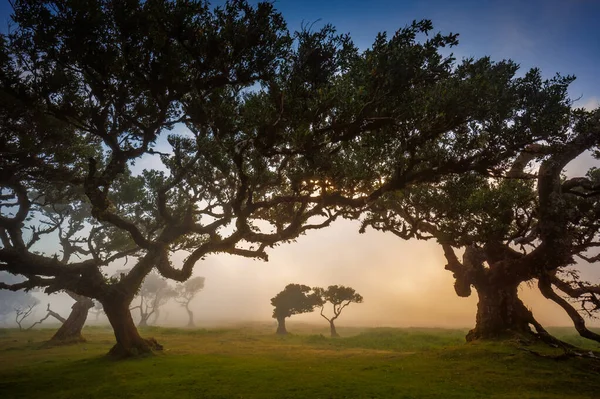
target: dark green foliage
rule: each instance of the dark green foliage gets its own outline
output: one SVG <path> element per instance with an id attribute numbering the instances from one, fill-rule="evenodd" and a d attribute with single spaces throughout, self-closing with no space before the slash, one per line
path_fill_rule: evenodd
<path id="1" fill-rule="evenodd" d="M 457 44 L 457 35 L 434 33 L 431 21 L 415 21 L 389 37 L 380 33 L 370 48 L 360 53 L 347 35 L 339 35 L 331 25 L 290 33 L 281 15 L 267 1 L 253 5 L 237 0 L 215 7 L 199 1 L 14 1 L 14 29 L 1 37 L 0 50 L 0 142 L 12 156 L 1 159 L 0 187 L 12 190 L 19 206 L 14 218 L 0 218 L 0 269 L 28 277 L 26 282 L 11 289 L 39 286 L 51 292 L 66 289 L 101 301 L 113 326 L 118 325 L 146 275 L 155 268 L 163 277 L 185 282 L 192 274 L 194 266 L 208 254 L 222 252 L 267 260 L 267 248 L 290 241 L 309 230 L 326 227 L 338 217 L 356 217 L 369 205 L 387 193 L 442 181 L 446 176 L 474 171 L 483 175 L 495 174 L 524 147 L 537 141 L 559 142 L 570 133 L 560 124 L 568 117 L 570 104 L 565 95 L 571 76 L 544 81 L 536 69 L 517 77 L 517 65 L 511 61 L 494 62 L 487 58 L 457 61 L 440 50 Z M 37 215 L 57 204 L 86 212 L 76 217 L 55 213 L 81 233 L 72 235 L 74 249 L 83 259 L 59 265 L 50 254 L 36 254 L 35 240 L 28 243 L 24 231 L 33 227 Z M 127 256 L 134 257 L 132 270 L 117 279 L 106 279 L 101 268 Z M 135 354 L 146 346 L 129 325 L 118 342 L 140 342 Z M 135 176 L 131 171 L 132 164 L 151 159 L 154 167 Z M 190 253 L 182 265 L 171 265 L 170 252 L 181 250 Z M 35 193 L 45 193 L 47 202 L 32 199 Z"/>
<path id="2" fill-rule="evenodd" d="M 341 307 L 346 306 L 350 303 L 362 303 L 363 297 L 359 294 L 352 288 L 343 286 L 336 285 L 332 285 L 327 287 L 327 289 L 318 288 L 314 288 L 315 293 L 321 297 L 323 303 L 329 302 L 335 306 Z"/>
<path id="3" fill-rule="evenodd" d="M 319 305 L 320 296 L 309 287 L 305 285 L 295 284 L 288 284 L 285 289 L 272 298 L 271 303 L 274 307 L 273 314 L 273 318 L 279 319 L 289 317 L 293 315 L 305 313 L 313 311 L 315 307 Z"/>
<path id="4" fill-rule="evenodd" d="M 350 287 L 332 285 L 325 289 L 317 287 L 313 289 L 316 295 L 320 298 L 319 305 L 321 308 L 320 315 L 330 323 L 330 330 L 332 338 L 338 336 L 334 323 L 336 319 L 340 316 L 343 309 L 351 303 L 362 303 L 363 297 Z M 327 303 L 331 303 L 332 307 L 333 315 L 328 317 L 324 313 L 324 308 Z"/>

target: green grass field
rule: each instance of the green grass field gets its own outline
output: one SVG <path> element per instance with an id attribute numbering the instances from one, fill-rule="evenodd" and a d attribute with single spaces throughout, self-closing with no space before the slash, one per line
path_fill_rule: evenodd
<path id="1" fill-rule="evenodd" d="M 110 328 L 86 327 L 87 343 L 74 346 L 46 348 L 41 344 L 53 334 L 52 329 L 30 331 L 0 330 L 0 398 L 120 398 L 465 398 L 600 398 L 600 362 L 577 358 L 559 361 L 540 357 L 519 349 L 518 342 L 478 343 L 464 344 L 465 330 L 378 328 L 374 329 L 338 328 L 342 338 L 332 339 L 324 336 L 326 329 L 292 324 L 289 328 L 293 335 L 282 337 L 274 335 L 272 326 L 256 325 L 224 329 L 183 330 L 167 328 L 151 328 L 142 330 L 144 336 L 157 338 L 166 348 L 162 353 L 139 359 L 115 361 L 104 356 L 114 341 Z M 574 333 L 566 328 L 551 331 L 563 339 L 580 344 Z M 545 346 L 528 346 L 531 350 L 550 352 Z M 592 349 L 598 345 L 587 345 Z"/>

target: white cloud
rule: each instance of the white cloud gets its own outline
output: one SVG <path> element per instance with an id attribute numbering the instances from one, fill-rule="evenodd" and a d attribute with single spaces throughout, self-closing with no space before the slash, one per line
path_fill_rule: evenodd
<path id="1" fill-rule="evenodd" d="M 586 100 L 581 100 L 579 101 L 584 101 L 582 105 L 581 106 L 586 109 L 591 111 L 592 110 L 597 108 L 600 107 L 600 99 L 597 97 L 591 96 L 593 97 L 590 97 Z"/>

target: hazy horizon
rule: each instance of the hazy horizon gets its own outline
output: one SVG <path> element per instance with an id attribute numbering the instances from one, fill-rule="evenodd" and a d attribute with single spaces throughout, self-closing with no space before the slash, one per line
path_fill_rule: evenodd
<path id="1" fill-rule="evenodd" d="M 355 288 L 364 298 L 364 303 L 349 305 L 335 323 L 340 326 L 473 328 L 475 324 L 477 294 L 475 289 L 469 298 L 459 298 L 454 291 L 452 273 L 444 270 L 445 260 L 440 246 L 433 241 L 402 240 L 389 233 L 370 231 L 364 234 L 358 234 L 358 222 L 342 220 L 335 223 L 329 228 L 310 232 L 293 243 L 281 245 L 269 251 L 269 263 L 230 255 L 211 255 L 196 265 L 193 275 L 206 277 L 204 289 L 196 296 L 191 305 L 197 327 L 206 327 L 235 322 L 273 322 L 270 300 L 289 283 L 299 283 L 311 286 L 345 285 Z M 519 294 L 526 305 L 532 309 L 537 320 L 545 326 L 568 326 L 572 324 L 564 311 L 552 302 L 544 298 L 535 290 L 522 285 Z M 66 317 L 73 302 L 66 294 L 56 294 L 49 297 L 41 293 L 34 293 L 41 301 L 36 316 L 28 318 L 27 326 L 44 314 L 49 299 L 53 310 Z M 187 323 L 187 315 L 180 305 L 171 302 L 162 309 L 158 323 L 184 327 Z M 294 316 L 288 320 L 315 324 L 326 323 L 317 310 L 312 313 Z M 183 259 L 183 253 L 174 256 L 175 264 Z M 600 326 L 597 320 L 588 320 L 589 326 Z M 95 317 L 91 312 L 87 321 L 93 325 Z M 133 310 L 134 320 L 139 314 Z M 130 305 L 136 306 L 137 298 Z"/>

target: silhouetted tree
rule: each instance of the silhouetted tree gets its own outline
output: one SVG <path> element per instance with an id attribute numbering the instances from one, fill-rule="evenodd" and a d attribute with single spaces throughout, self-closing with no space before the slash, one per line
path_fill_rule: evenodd
<path id="1" fill-rule="evenodd" d="M 309 287 L 305 285 L 295 284 L 288 284 L 284 290 L 271 299 L 271 303 L 274 307 L 273 316 L 277 321 L 278 325 L 276 333 L 284 335 L 288 333 L 285 324 L 285 319 L 293 315 L 305 313 L 313 311 L 315 307 L 319 305 L 320 301 L 320 297 Z"/>
<path id="2" fill-rule="evenodd" d="M 190 303 L 199 292 L 204 288 L 205 278 L 203 277 L 195 277 L 190 279 L 183 283 L 179 284 L 176 288 L 177 297 L 175 297 L 175 301 L 182 305 L 186 309 L 189 319 L 187 327 L 195 327 L 194 318 L 193 313 L 190 308 Z"/>
<path id="3" fill-rule="evenodd" d="M 580 303 L 583 314 L 590 314 L 600 308 L 600 287 L 580 280 L 575 259 L 595 264 L 600 257 L 588 254 L 599 246 L 600 218 L 600 173 L 593 167 L 585 176 L 566 178 L 563 174 L 566 166 L 584 151 L 597 149 L 600 144 L 600 111 L 568 110 L 560 123 L 548 124 L 548 129 L 556 133 L 552 141 L 531 146 L 524 151 L 495 178 L 485 178 L 471 173 L 447 179 L 442 183 L 391 196 L 372 207 L 373 211 L 363 222 L 380 230 L 390 231 L 403 238 L 435 239 L 442 245 L 447 262 L 446 268 L 455 276 L 455 292 L 462 297 L 469 297 L 474 286 L 479 298 L 475 328 L 467 334 L 467 340 L 532 335 L 532 325 L 538 336 L 556 345 L 557 340 L 550 336 L 518 297 L 518 285 L 535 279 L 540 292 L 565 310 L 582 336 L 600 342 L 600 335 L 586 328 L 584 319 L 571 304 L 553 289 Z M 465 249 L 461 262 L 454 251 L 459 248 Z M 538 168 L 527 168 L 534 160 L 540 164 Z M 567 349 L 569 345 L 558 343 Z"/>
<path id="4" fill-rule="evenodd" d="M 340 337 L 336 330 L 334 322 L 340 315 L 343 309 L 351 303 L 362 303 L 363 297 L 350 287 L 332 285 L 325 289 L 317 287 L 313 289 L 315 294 L 319 297 L 320 315 L 329 322 L 331 337 Z M 324 308 L 327 303 L 332 303 L 333 316 L 327 317 L 324 313 Z"/>
<path id="5" fill-rule="evenodd" d="M 53 336 L 50 341 L 52 343 L 57 343 L 61 344 L 73 342 L 84 342 L 86 341 L 82 334 L 82 330 L 86 322 L 89 310 L 94 306 L 94 301 L 87 297 L 75 293 L 68 290 L 66 292 L 75 302 L 72 306 L 69 315 L 57 332 Z"/>
<path id="6" fill-rule="evenodd" d="M 28 298 L 27 303 L 23 303 L 16 305 L 13 309 L 15 316 L 15 321 L 21 331 L 26 330 L 22 325 L 23 321 L 29 317 L 33 313 L 36 306 L 40 303 L 38 299 L 32 296 Z"/>
<path id="7" fill-rule="evenodd" d="M 31 329 L 36 326 L 36 325 L 41 324 L 47 319 L 50 317 L 54 318 L 62 324 L 64 324 L 66 320 L 59 314 L 55 312 L 50 309 L 50 304 L 47 305 L 46 315 L 42 318 L 34 323 L 29 327 L 26 329 Z"/>
<path id="8" fill-rule="evenodd" d="M 182 282 L 190 278 L 195 264 L 208 254 L 221 252 L 267 260 L 266 248 L 292 240 L 311 229 L 324 228 L 340 216 L 357 217 L 366 205 L 388 193 L 439 180 L 446 175 L 473 171 L 491 173 L 528 144 L 547 138 L 547 130 L 535 127 L 537 113 L 551 111 L 555 99 L 541 96 L 535 73 L 516 78 L 517 65 L 509 61 L 495 63 L 486 58 L 455 63 L 453 57 L 441 55 L 440 48 L 457 45 L 457 35 L 432 34 L 431 21 L 416 21 L 392 35 L 379 34 L 370 48 L 360 53 L 347 35 L 338 35 L 330 24 L 316 31 L 304 30 L 291 34 L 271 3 L 229 2 L 215 9 L 202 2 L 92 0 L 88 1 L 14 1 L 13 29 L 0 37 L 0 186 L 3 191 L 0 206 L 13 206 L 14 214 L 0 218 L 0 269 L 27 277 L 25 282 L 1 287 L 13 290 L 41 287 L 47 292 L 67 291 L 100 301 L 115 333 L 114 355 L 131 356 L 151 351 L 153 344 L 138 335 L 129 307 L 146 275 L 155 269 L 164 277 Z M 40 235 L 52 236 L 38 219 L 49 213 L 59 215 L 64 204 L 89 211 L 81 225 L 70 214 L 63 217 L 65 226 L 73 221 L 79 232 L 72 244 L 81 258 L 62 263 L 52 254 L 38 252 Z M 128 273 L 112 279 L 103 274 L 104 266 L 130 256 L 135 264 Z M 133 174 L 130 167 L 143 157 L 153 159 L 156 168 Z M 172 265 L 170 255 L 178 250 L 189 253 L 182 265 Z"/>

